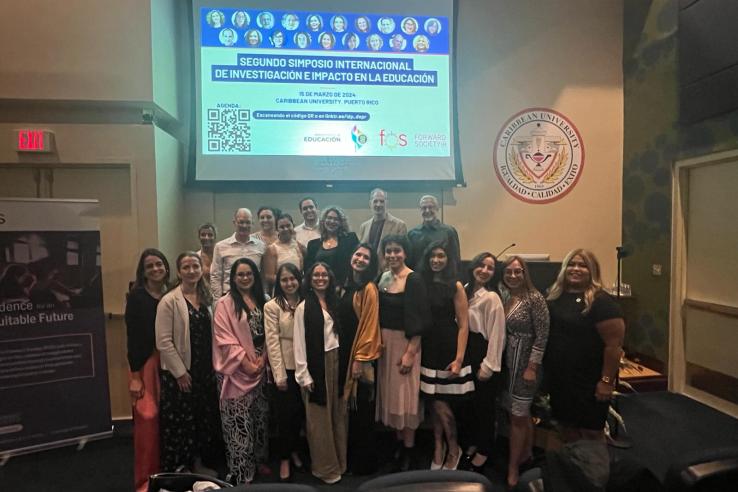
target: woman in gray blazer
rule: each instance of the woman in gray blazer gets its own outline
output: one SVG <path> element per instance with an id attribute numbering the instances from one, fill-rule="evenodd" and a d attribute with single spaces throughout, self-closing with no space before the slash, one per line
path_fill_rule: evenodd
<path id="1" fill-rule="evenodd" d="M 160 383 L 161 387 L 160 404 L 161 468 L 166 472 L 189 470 L 216 475 L 214 471 L 205 467 L 204 463 L 211 463 L 222 455 L 221 427 L 216 382 L 212 362 L 212 296 L 203 277 L 201 258 L 194 252 L 186 252 L 179 255 L 176 265 L 179 282 L 176 288 L 164 295 L 158 305 L 155 326 L 157 347 L 161 360 Z"/>

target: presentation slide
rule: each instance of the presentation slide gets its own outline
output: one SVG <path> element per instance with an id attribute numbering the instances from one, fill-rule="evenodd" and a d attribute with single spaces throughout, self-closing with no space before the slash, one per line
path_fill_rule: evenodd
<path id="1" fill-rule="evenodd" d="M 372 11 L 345 11 L 330 7 L 331 3 L 273 2 L 231 2 L 226 6 L 194 3 L 197 115 L 196 119 L 197 151 L 195 171 L 197 180 L 357 182 L 396 181 L 456 182 L 456 166 L 452 61 L 453 1 L 406 2 L 399 13 L 397 3 L 340 2 L 354 7 L 371 6 Z"/>

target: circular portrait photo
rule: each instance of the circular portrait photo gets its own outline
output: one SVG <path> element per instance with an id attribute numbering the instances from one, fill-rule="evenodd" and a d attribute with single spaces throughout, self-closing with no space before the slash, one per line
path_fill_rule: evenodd
<path id="1" fill-rule="evenodd" d="M 391 34 L 395 29 L 395 21 L 390 17 L 382 17 L 378 20 L 377 25 L 379 31 L 385 34 Z"/>
<path id="2" fill-rule="evenodd" d="M 401 30 L 406 34 L 410 36 L 415 35 L 418 30 L 418 24 L 417 20 L 412 17 L 407 17 L 402 20 L 401 25 Z"/>
<path id="3" fill-rule="evenodd" d="M 407 44 L 406 40 L 400 33 L 391 36 L 389 43 L 390 43 L 390 48 L 394 51 L 403 51 Z"/>
<path id="4" fill-rule="evenodd" d="M 296 14 L 292 13 L 287 13 L 282 16 L 281 24 L 284 28 L 289 31 L 295 31 L 299 26 L 299 18 Z"/>
<path id="5" fill-rule="evenodd" d="M 336 15 L 331 18 L 331 27 L 334 32 L 339 33 L 345 32 L 347 25 L 347 21 L 345 17 L 341 15 Z"/>
<path id="6" fill-rule="evenodd" d="M 422 53 L 427 52 L 430 47 L 430 43 L 428 38 L 424 35 L 417 35 L 413 40 L 413 48 L 418 52 Z"/>
<path id="7" fill-rule="evenodd" d="M 369 18 L 365 16 L 359 16 L 355 21 L 355 26 L 358 31 L 362 33 L 368 33 L 371 29 L 371 23 Z"/>
<path id="8" fill-rule="evenodd" d="M 225 23 L 225 17 L 222 11 L 216 10 L 212 10 L 207 13 L 206 17 L 206 21 L 211 27 L 216 28 L 222 28 Z"/>
<path id="9" fill-rule="evenodd" d="M 257 26 L 263 29 L 270 29 L 274 27 L 274 17 L 272 13 L 267 11 L 261 11 L 257 16 Z"/>
<path id="10" fill-rule="evenodd" d="M 269 37 L 271 45 L 275 48 L 280 48 L 284 47 L 285 37 L 284 33 L 280 30 L 275 30 Z"/>
<path id="11" fill-rule="evenodd" d="M 382 37 L 377 34 L 373 34 L 368 36 L 366 42 L 369 49 L 373 51 L 379 51 L 382 49 L 384 41 L 383 41 Z"/>
<path id="12" fill-rule="evenodd" d="M 219 39 L 221 43 L 225 46 L 234 46 L 237 41 L 237 34 L 235 30 L 231 28 L 225 28 L 220 31 L 219 35 Z"/>
<path id="13" fill-rule="evenodd" d="M 251 29 L 244 34 L 244 38 L 248 47 L 259 47 L 262 42 L 262 36 L 260 32 L 255 29 Z"/>
<path id="14" fill-rule="evenodd" d="M 354 33 L 345 33 L 342 39 L 342 43 L 345 48 L 349 50 L 355 50 L 359 47 L 360 43 L 360 39 L 358 35 Z"/>
<path id="15" fill-rule="evenodd" d="M 306 19 L 306 26 L 310 32 L 320 32 L 323 27 L 323 20 L 321 16 L 317 14 L 309 14 Z"/>
<path id="16" fill-rule="evenodd" d="M 322 32 L 319 37 L 319 43 L 322 49 L 329 50 L 334 48 L 335 42 L 335 38 L 333 34 L 329 32 Z"/>
<path id="17" fill-rule="evenodd" d="M 424 22 L 424 27 L 425 31 L 431 36 L 435 36 L 441 32 L 441 24 L 439 20 L 435 18 L 430 18 Z"/>
<path id="18" fill-rule="evenodd" d="M 309 48 L 311 43 L 311 37 L 308 33 L 304 32 L 299 32 L 294 35 L 293 39 L 294 43 L 298 48 L 303 49 Z"/>
<path id="19" fill-rule="evenodd" d="M 246 11 L 236 11 L 231 18 L 232 25 L 238 28 L 244 28 L 250 24 L 250 17 Z"/>

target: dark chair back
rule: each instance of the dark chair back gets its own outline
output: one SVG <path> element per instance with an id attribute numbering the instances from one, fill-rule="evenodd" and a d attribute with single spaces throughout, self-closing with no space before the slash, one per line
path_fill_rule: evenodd
<path id="1" fill-rule="evenodd" d="M 161 488 L 173 492 L 183 492 L 192 490 L 192 485 L 198 481 L 209 481 L 218 485 L 222 488 L 232 488 L 232 485 L 227 482 L 217 479 L 207 475 L 191 473 L 158 473 L 149 477 L 148 492 L 158 492 Z"/>
<path id="2" fill-rule="evenodd" d="M 469 471 L 445 470 L 434 471 L 428 470 L 418 470 L 386 475 L 365 482 L 358 487 L 357 492 L 492 492 L 492 483 L 483 475 Z"/>
<path id="3" fill-rule="evenodd" d="M 666 490 L 677 492 L 706 492 L 734 490 L 738 481 L 738 446 L 729 446 L 690 453 L 684 456 L 678 461 L 672 464 L 667 471 L 664 482 Z"/>

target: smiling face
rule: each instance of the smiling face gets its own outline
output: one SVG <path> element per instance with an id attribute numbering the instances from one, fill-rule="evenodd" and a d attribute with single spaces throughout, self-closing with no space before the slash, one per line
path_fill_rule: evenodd
<path id="1" fill-rule="evenodd" d="M 393 270 L 401 269 L 405 264 L 406 254 L 401 244 L 390 242 L 385 245 L 384 252 L 384 256 L 386 264 Z"/>
<path id="2" fill-rule="evenodd" d="M 300 205 L 300 211 L 305 221 L 311 222 L 317 219 L 317 209 L 314 201 L 310 199 L 305 199 Z"/>
<path id="3" fill-rule="evenodd" d="M 565 278 L 567 289 L 583 291 L 591 284 L 591 274 L 588 266 L 583 257 L 579 255 L 574 255 L 567 264 L 565 274 Z"/>
<path id="4" fill-rule="evenodd" d="M 431 252 L 429 259 L 429 264 L 430 268 L 434 273 L 438 273 L 444 270 L 448 263 L 448 256 L 443 248 L 434 248 Z"/>
<path id="5" fill-rule="evenodd" d="M 290 243 L 293 237 L 294 233 L 294 228 L 293 224 L 291 220 L 287 218 L 283 218 L 278 221 L 277 226 L 278 238 L 280 242 L 285 243 Z"/>
<path id="6" fill-rule="evenodd" d="M 403 25 L 404 29 L 404 30 L 407 34 L 411 34 L 415 33 L 416 29 L 416 25 L 414 21 L 411 19 L 406 19 Z"/>
<path id="7" fill-rule="evenodd" d="M 404 38 L 400 35 L 396 35 L 391 38 L 391 41 L 392 49 L 396 51 L 402 50 Z"/>
<path id="8" fill-rule="evenodd" d="M 386 197 L 385 193 L 381 191 L 376 191 L 372 196 L 370 202 L 370 206 L 376 217 L 380 217 L 384 216 L 386 212 Z"/>
<path id="9" fill-rule="evenodd" d="M 309 19 L 308 23 L 309 27 L 312 31 L 317 31 L 321 28 L 321 24 L 320 20 L 317 16 L 313 15 Z"/>
<path id="10" fill-rule="evenodd" d="M 272 211 L 268 209 L 263 209 L 259 214 L 259 221 L 262 231 L 272 232 L 275 228 L 275 219 L 274 215 Z"/>
<path id="11" fill-rule="evenodd" d="M 330 34 L 328 33 L 323 33 L 320 38 L 320 43 L 322 48 L 325 49 L 331 49 L 333 46 L 333 41 Z"/>
<path id="12" fill-rule="evenodd" d="M 199 281 L 202 275 L 201 259 L 197 256 L 191 256 L 189 255 L 184 257 L 180 260 L 177 273 L 183 284 L 194 285 Z"/>
<path id="13" fill-rule="evenodd" d="M 343 17 L 337 16 L 334 20 L 333 25 L 334 31 L 339 32 L 344 32 L 346 23 Z"/>
<path id="14" fill-rule="evenodd" d="M 340 224 L 340 217 L 338 213 L 334 210 L 329 210 L 326 214 L 324 218 L 324 225 L 326 230 L 330 233 L 334 234 L 338 231 Z"/>
<path id="15" fill-rule="evenodd" d="M 350 50 L 355 50 L 358 46 L 358 37 L 354 35 L 350 35 L 347 40 L 347 48 Z"/>
<path id="16" fill-rule="evenodd" d="M 203 249 L 208 250 L 214 246 L 215 240 L 215 233 L 213 229 L 207 227 L 199 230 L 199 240 Z"/>
<path id="17" fill-rule="evenodd" d="M 379 22 L 380 31 L 386 34 L 391 33 L 394 28 L 394 27 L 392 19 L 388 18 L 382 18 Z"/>
<path id="18" fill-rule="evenodd" d="M 514 291 L 523 287 L 525 282 L 524 271 L 522 266 L 519 261 L 515 260 L 505 267 L 503 274 L 503 282 L 509 289 Z"/>
<path id="19" fill-rule="evenodd" d="M 234 228 L 236 233 L 242 236 L 247 236 L 251 233 L 252 221 L 252 216 L 248 211 L 244 210 L 239 210 L 233 220 Z"/>
<path id="20" fill-rule="evenodd" d="M 475 283 L 475 287 L 480 287 L 486 285 L 493 276 L 495 271 L 495 260 L 491 257 L 487 257 L 482 260 L 481 264 L 475 268 L 474 268 L 472 273 Z"/>
<path id="21" fill-rule="evenodd" d="M 382 45 L 382 40 L 379 36 L 375 35 L 373 35 L 369 37 L 369 46 L 371 50 L 377 51 L 381 49 Z"/>
<path id="22" fill-rule="evenodd" d="M 260 42 L 259 35 L 258 31 L 256 31 L 252 30 L 247 33 L 247 43 L 252 46 L 258 46 Z"/>
<path id="23" fill-rule="evenodd" d="M 280 284 L 282 290 L 286 296 L 292 296 L 296 294 L 299 288 L 299 283 L 295 275 L 285 268 L 286 269 L 282 269 L 279 280 Z"/>
<path id="24" fill-rule="evenodd" d="M 234 44 L 235 40 L 234 32 L 229 29 L 227 29 L 223 31 L 222 36 L 222 43 L 227 46 L 230 46 Z"/>
<path id="25" fill-rule="evenodd" d="M 420 52 L 423 52 L 428 50 L 429 46 L 428 39 L 423 36 L 419 36 L 416 38 L 415 45 L 415 49 Z"/>
<path id="26" fill-rule="evenodd" d="M 244 26 L 246 23 L 246 16 L 245 12 L 241 11 L 240 11 L 236 13 L 235 18 L 235 24 L 240 27 Z"/>
<path id="27" fill-rule="evenodd" d="M 299 48 L 305 48 L 309 45 L 309 40 L 307 35 L 303 33 L 299 33 L 296 38 L 296 43 Z"/>
<path id="28" fill-rule="evenodd" d="M 356 26 L 359 31 L 363 32 L 367 32 L 369 28 L 369 24 L 368 20 L 364 17 L 359 17 L 356 22 Z"/>
<path id="29" fill-rule="evenodd" d="M 359 247 L 354 253 L 351 258 L 350 264 L 353 270 L 358 273 L 364 272 L 369 266 L 371 261 L 371 254 L 370 250 L 364 247 Z"/>
<path id="30" fill-rule="evenodd" d="M 325 293 L 329 285 L 330 281 L 330 277 L 328 272 L 326 268 L 322 265 L 317 265 L 313 270 L 311 274 L 310 284 L 313 290 L 319 293 Z"/>
<path id="31" fill-rule="evenodd" d="M 272 39 L 274 46 L 278 48 L 283 46 L 284 42 L 284 34 L 281 32 L 275 32 L 272 37 Z"/>
<path id="32" fill-rule="evenodd" d="M 422 219 L 424 223 L 430 223 L 435 221 L 437 216 L 438 209 L 438 205 L 433 199 L 429 198 L 424 198 L 419 205 L 420 210 Z"/>
<path id="33" fill-rule="evenodd" d="M 166 267 L 162 259 L 154 255 L 149 255 L 144 260 L 144 277 L 147 283 L 159 283 L 163 282 L 167 274 Z"/>
<path id="34" fill-rule="evenodd" d="M 246 263 L 242 263 L 237 266 L 234 280 L 239 292 L 243 294 L 249 293 L 253 287 L 255 282 L 254 273 L 250 265 Z"/>

